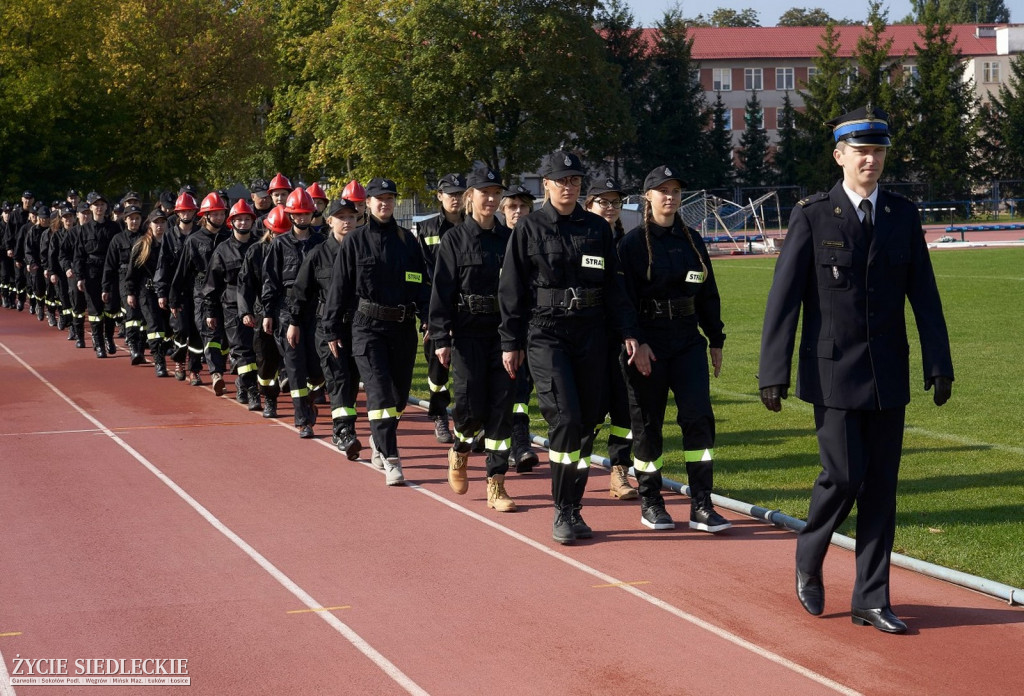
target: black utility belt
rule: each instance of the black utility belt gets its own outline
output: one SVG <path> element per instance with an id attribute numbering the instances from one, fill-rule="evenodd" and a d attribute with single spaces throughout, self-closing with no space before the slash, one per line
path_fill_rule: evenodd
<path id="1" fill-rule="evenodd" d="M 478 295 L 462 294 L 460 300 L 459 309 L 474 314 L 499 314 L 498 298 L 494 295 Z"/>
<path id="2" fill-rule="evenodd" d="M 536 306 L 541 307 L 553 307 L 574 310 L 600 306 L 604 305 L 603 289 L 599 288 L 538 288 Z"/>
<path id="3" fill-rule="evenodd" d="M 382 321 L 401 322 L 414 317 L 416 313 L 416 309 L 414 304 L 394 306 L 381 305 L 364 299 L 360 299 L 356 310 L 368 318 Z"/>
<path id="4" fill-rule="evenodd" d="M 695 314 L 695 305 L 693 297 L 679 297 L 665 300 L 641 299 L 641 316 L 645 318 L 667 318 L 671 319 L 679 317 L 691 316 Z"/>

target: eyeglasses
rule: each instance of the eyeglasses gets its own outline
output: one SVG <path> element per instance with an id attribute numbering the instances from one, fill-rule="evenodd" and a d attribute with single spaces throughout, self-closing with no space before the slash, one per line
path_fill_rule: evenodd
<path id="1" fill-rule="evenodd" d="M 555 185 L 562 189 L 577 188 L 581 186 L 582 182 L 582 176 L 577 175 L 575 176 L 565 177 L 560 179 L 554 180 Z"/>
<path id="2" fill-rule="evenodd" d="M 594 199 L 594 202 L 598 204 L 602 209 L 611 208 L 621 209 L 623 204 L 621 199 L 613 201 L 598 197 Z"/>

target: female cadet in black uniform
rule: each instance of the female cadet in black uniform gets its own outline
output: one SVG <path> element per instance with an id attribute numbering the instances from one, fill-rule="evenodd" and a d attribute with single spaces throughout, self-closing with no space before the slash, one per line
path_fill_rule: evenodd
<path id="1" fill-rule="evenodd" d="M 202 340 L 203 349 L 215 394 L 220 397 L 226 391 L 223 376 L 225 361 L 223 349 L 225 339 L 222 327 L 209 328 L 202 317 L 203 294 L 209 262 L 215 248 L 229 236 L 224 226 L 228 210 L 219 193 L 211 192 L 203 200 L 199 207 L 200 228 L 185 239 L 171 285 L 169 298 L 172 314 L 176 312 L 184 316 Z M 190 386 L 200 386 L 202 382 L 199 373 L 202 362 L 190 345 Z"/>
<path id="2" fill-rule="evenodd" d="M 35 220 L 25 233 L 23 241 L 23 255 L 26 273 L 28 295 L 34 303 L 32 306 L 39 321 L 45 320 L 47 282 L 44 271 L 44 260 L 42 256 L 41 249 L 44 234 L 48 233 L 50 221 L 50 211 L 45 205 L 35 207 Z"/>
<path id="3" fill-rule="evenodd" d="M 290 232 L 292 227 L 283 205 L 277 205 L 263 219 L 264 234 L 262 238 L 248 249 L 237 277 L 238 299 L 238 312 L 244 326 L 254 329 L 253 348 L 255 357 L 257 389 L 250 389 L 248 406 L 250 411 L 262 410 L 263 418 L 277 418 L 277 401 L 280 391 L 278 376 L 281 358 L 274 336 L 262 330 L 265 311 L 260 296 L 263 285 L 263 263 L 271 242 L 275 236 Z M 261 405 L 261 393 L 266 402 Z"/>
<path id="4" fill-rule="evenodd" d="M 131 310 L 140 310 L 145 323 L 146 339 L 150 349 L 156 377 L 168 377 L 166 365 L 166 349 L 170 334 L 169 311 L 160 307 L 154 280 L 158 267 L 160 251 L 167 228 L 167 216 L 159 205 L 147 217 L 143 232 L 133 243 L 128 271 L 125 283 L 126 303 Z"/>
<path id="5" fill-rule="evenodd" d="M 99 359 L 116 352 L 113 341 L 116 311 L 114 307 L 106 304 L 102 298 L 102 276 L 107 250 L 112 239 L 121 230 L 116 223 L 106 218 L 107 202 L 98 192 L 90 192 L 86 198 L 92 210 L 93 220 L 82 226 L 77 239 L 73 263 L 79 291 L 85 293 L 94 349 Z"/>
<path id="6" fill-rule="evenodd" d="M 245 199 L 239 199 L 229 212 L 227 223 L 232 232 L 231 236 L 215 248 L 211 257 L 203 291 L 203 315 L 208 329 L 221 328 L 228 341 L 232 364 L 237 374 L 236 387 L 236 399 L 239 403 L 248 404 L 250 394 L 256 387 L 255 371 L 256 367 L 253 349 L 253 330 L 241 322 L 238 310 L 237 276 L 248 249 L 253 244 L 252 231 L 256 218 L 255 212 Z"/>
<path id="7" fill-rule="evenodd" d="M 530 446 L 530 425 L 529 406 L 530 396 L 533 390 L 533 382 L 528 369 L 528 363 L 524 360 L 517 371 L 514 387 L 513 417 L 511 443 L 511 459 L 518 473 L 529 473 L 539 461 L 537 456 Z M 527 189 L 519 184 L 505 190 L 499 205 L 499 214 L 508 230 L 514 229 L 520 218 L 532 212 L 535 196 Z"/>
<path id="8" fill-rule="evenodd" d="M 302 333 L 315 325 L 315 342 L 325 380 L 325 387 L 330 399 L 332 423 L 332 443 L 351 460 L 359 458 L 362 446 L 355 433 L 356 403 L 359 384 L 359 374 L 351 353 L 351 316 L 343 324 L 347 329 L 336 358 L 327 346 L 322 318 L 334 271 L 335 261 L 345 237 L 355 228 L 358 215 L 355 204 L 346 200 L 337 200 L 328 207 L 326 219 L 331 231 L 326 241 L 308 255 L 301 266 L 289 297 L 290 316 L 288 330 L 289 341 L 309 341 L 311 337 Z"/>
<path id="9" fill-rule="evenodd" d="M 67 283 L 72 310 L 72 323 L 69 335 L 69 340 L 73 338 L 76 348 L 85 348 L 84 321 L 85 323 L 86 303 L 85 294 L 79 290 L 75 277 L 74 268 L 74 256 L 78 238 L 82 231 L 82 227 L 92 220 L 92 210 L 86 202 L 82 201 L 78 204 L 76 212 L 77 219 L 62 242 L 60 250 L 60 264 Z"/>
<path id="10" fill-rule="evenodd" d="M 202 364 L 202 344 L 201 339 L 191 319 L 192 311 L 172 312 L 169 299 L 172 284 L 186 239 L 197 229 L 196 218 L 199 207 L 191 193 L 184 191 L 177 198 L 174 208 L 175 221 L 162 238 L 154 282 L 160 308 L 170 313 L 170 324 L 172 331 L 172 345 L 168 347 L 169 355 L 175 362 L 174 376 L 179 382 L 186 379 L 186 367 L 189 373 L 198 374 Z M 180 301 L 186 305 L 191 305 L 191 296 L 186 293 L 181 295 Z"/>
<path id="11" fill-rule="evenodd" d="M 396 203 L 396 184 L 390 180 L 376 177 L 367 185 L 369 221 L 349 234 L 338 255 L 323 319 L 331 354 L 339 355 L 339 344 L 345 333 L 344 318 L 346 312 L 353 312 L 351 350 L 364 382 L 371 433 L 372 463 L 386 473 L 386 485 L 403 485 L 404 480 L 397 442 L 397 425 L 407 403 L 418 344 L 417 326 L 426 323 L 429 296 L 424 259 L 411 232 L 397 224 L 393 216 Z"/>
<path id="12" fill-rule="evenodd" d="M 424 258 L 428 279 L 432 276 L 436 260 L 436 250 L 446 233 L 464 220 L 463 205 L 463 195 L 466 190 L 466 183 L 462 174 L 450 173 L 443 176 L 438 182 L 436 194 L 440 209 L 439 214 L 419 224 L 417 230 L 418 241 Z M 428 414 L 435 424 L 435 437 L 439 443 L 448 444 L 454 442 L 448 423 L 447 408 L 451 402 L 451 396 L 448 390 L 449 372 L 447 366 L 441 364 L 435 353 L 435 348 L 424 325 L 424 355 L 427 366 L 428 388 L 430 392 Z"/>
<path id="13" fill-rule="evenodd" d="M 126 205 L 122 221 L 125 228 L 113 238 L 108 248 L 102 281 L 103 300 L 120 308 L 118 315 L 124 318 L 126 344 L 129 349 L 132 366 L 144 363 L 143 318 L 140 305 L 127 306 L 126 282 L 131 268 L 131 247 L 144 232 L 141 207 L 134 205 Z"/>
<path id="14" fill-rule="evenodd" d="M 498 279 L 511 231 L 495 218 L 502 188 L 500 174 L 482 167 L 469 175 L 463 207 L 468 215 L 463 222 L 449 230 L 438 246 L 432 286 L 429 333 L 439 362 L 453 371 L 455 443 L 449 452 L 449 484 L 456 493 L 463 494 L 468 490 L 468 459 L 475 438 L 482 437 L 487 453 L 487 505 L 499 512 L 516 511 L 516 504 L 504 489 L 510 450 L 513 380 L 504 368 L 500 340 L 497 331 L 500 320 L 497 301 Z"/>
<path id="15" fill-rule="evenodd" d="M 610 417 L 610 429 L 608 439 L 608 454 L 611 465 L 609 495 L 620 500 L 637 499 L 637 491 L 630 485 L 628 477 L 632 445 L 628 399 L 624 378 L 619 363 L 620 346 L 617 339 L 613 336 L 609 345 L 608 364 L 609 395 L 608 402 L 608 413 Z M 584 205 L 585 209 L 605 219 L 611 227 L 614 243 L 618 245 L 625 233 L 621 220 L 622 191 L 615 179 L 603 178 L 595 181 L 589 189 Z"/>
<path id="16" fill-rule="evenodd" d="M 682 191 L 682 183 L 669 166 L 660 166 L 649 173 L 644 182 L 644 223 L 628 233 L 619 246 L 620 267 L 631 299 L 638 312 L 642 333 L 655 357 L 649 377 L 622 361 L 629 391 L 634 451 L 634 467 L 641 499 L 642 523 L 653 530 L 675 528 L 660 492 L 662 484 L 663 425 L 669 388 L 673 393 L 677 406 L 691 497 L 690 528 L 714 533 L 732 526 L 712 506 L 715 423 L 710 397 L 707 352 L 708 344 L 715 377 L 720 375 L 724 339 L 721 303 L 709 255 L 698 233 L 686 227 L 678 213 Z"/>
<path id="17" fill-rule="evenodd" d="M 74 331 L 75 311 L 69 287 L 68 278 L 66 274 L 67 268 L 63 265 L 63 261 L 66 257 L 64 251 L 67 247 L 75 222 L 75 209 L 70 203 L 63 203 L 60 208 L 60 227 L 56 233 L 51 233 L 47 256 L 47 267 L 50 273 L 50 282 L 56 289 L 59 308 L 58 329 L 68 328 L 68 340 L 74 340 L 75 336 Z"/>
<path id="18" fill-rule="evenodd" d="M 578 157 L 562 150 L 548 156 L 544 168 L 545 204 L 537 211 L 520 220 L 510 240 L 499 283 L 503 363 L 513 378 L 526 348 L 541 411 L 549 425 L 549 460 L 552 467 L 552 491 L 555 507 L 553 539 L 564 545 L 593 535 L 580 514 L 587 479 L 595 429 L 606 410 L 606 380 L 594 377 L 605 371 L 609 324 L 624 338 L 629 361 L 643 371 L 649 370 L 647 348 L 638 344 L 635 312 L 622 287 L 611 229 L 603 219 L 582 209 L 577 203 L 584 172 Z"/>
<path id="19" fill-rule="evenodd" d="M 323 379 L 315 344 L 315 322 L 303 327 L 305 336 L 290 337 L 288 333 L 291 318 L 288 306 L 288 296 L 304 260 L 316 247 L 324 242 L 323 236 L 310 230 L 310 222 L 315 211 L 314 205 L 309 195 L 301 186 L 288 195 L 285 206 L 292 227 L 291 232 L 278 236 L 271 241 L 263 266 L 264 273 L 261 300 L 266 312 L 262 325 L 263 331 L 274 336 L 284 360 L 294 408 L 294 423 L 303 439 L 314 438 L 313 427 L 318 417 L 311 393 L 323 387 Z"/>

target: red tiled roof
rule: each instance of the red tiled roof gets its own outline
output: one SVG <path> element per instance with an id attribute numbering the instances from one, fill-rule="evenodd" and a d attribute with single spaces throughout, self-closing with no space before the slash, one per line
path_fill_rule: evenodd
<path id="1" fill-rule="evenodd" d="M 819 55 L 818 46 L 823 43 L 824 27 L 693 27 L 688 29 L 688 35 L 694 39 L 692 55 L 696 61 L 745 58 L 813 58 Z M 996 55 L 996 41 L 994 37 L 975 38 L 976 24 L 951 26 L 951 35 L 964 56 Z M 883 37 L 883 41 L 891 36 L 894 40 L 890 53 L 893 57 L 916 54 L 915 43 L 922 46 L 921 25 L 889 25 Z M 853 56 L 857 41 L 866 31 L 866 26 L 836 26 L 840 47 L 838 56 L 848 58 Z M 648 44 L 657 40 L 658 29 L 641 29 Z"/>

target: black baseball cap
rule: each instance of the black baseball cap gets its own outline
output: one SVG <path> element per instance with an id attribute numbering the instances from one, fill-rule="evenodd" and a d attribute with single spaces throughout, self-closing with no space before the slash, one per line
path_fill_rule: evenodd
<path id="1" fill-rule="evenodd" d="M 91 205 L 99 201 L 107 202 L 103 195 L 96 191 L 92 191 L 87 194 L 86 201 Z"/>
<path id="2" fill-rule="evenodd" d="M 536 199 L 536 196 L 528 189 L 519 184 L 506 189 L 502 195 L 502 199 L 514 197 L 519 197 L 527 199 L 532 202 Z"/>
<path id="3" fill-rule="evenodd" d="M 584 176 L 586 172 L 579 158 L 574 154 L 565 150 L 558 150 L 546 157 L 541 172 L 544 177 L 551 180 L 556 180 L 570 176 Z"/>
<path id="4" fill-rule="evenodd" d="M 587 193 L 587 197 L 613 192 L 623 195 L 623 190 L 615 179 L 608 177 L 609 178 L 593 179 Z"/>
<path id="5" fill-rule="evenodd" d="M 496 186 L 504 188 L 500 175 L 501 174 L 487 167 L 478 167 L 472 171 L 466 180 L 466 188 L 482 188 L 490 186 Z"/>
<path id="6" fill-rule="evenodd" d="M 397 196 L 397 184 L 392 180 L 378 177 L 370 180 L 366 188 L 366 193 L 368 197 L 373 197 L 385 194 L 392 194 Z"/>
<path id="7" fill-rule="evenodd" d="M 461 193 L 465 191 L 467 187 L 466 180 L 461 174 L 455 173 L 450 173 L 443 176 L 438 182 L 437 188 L 441 193 L 452 194 Z"/>
<path id="8" fill-rule="evenodd" d="M 685 183 L 683 179 L 674 172 L 678 169 L 665 165 L 660 165 L 651 171 L 645 178 L 643 187 L 645 192 L 649 190 L 657 187 L 668 181 L 673 180 L 678 181 L 681 186 L 685 187 Z"/>
<path id="9" fill-rule="evenodd" d="M 327 214 L 329 218 L 343 211 L 349 211 L 355 214 L 358 214 L 358 210 L 354 202 L 344 199 L 337 199 L 330 203 Z"/>

